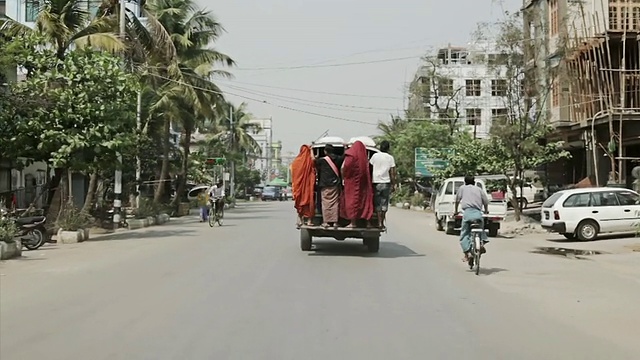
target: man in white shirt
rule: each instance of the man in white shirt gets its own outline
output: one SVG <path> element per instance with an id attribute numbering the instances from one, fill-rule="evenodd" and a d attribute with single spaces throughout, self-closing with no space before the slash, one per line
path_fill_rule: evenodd
<path id="1" fill-rule="evenodd" d="M 209 190 L 209 197 L 210 201 L 214 201 L 216 202 L 216 206 L 217 212 L 220 212 L 222 208 L 223 210 L 224 204 L 225 193 L 224 184 L 222 180 L 220 180 L 217 184 L 212 186 Z"/>
<path id="2" fill-rule="evenodd" d="M 385 229 L 385 223 L 386 215 L 389 205 L 390 195 L 396 183 L 396 166 L 394 157 L 389 154 L 390 143 L 385 140 L 380 143 L 379 148 L 381 152 L 375 154 L 370 158 L 370 163 L 373 167 L 373 174 L 372 179 L 374 191 L 374 203 L 378 218 L 378 225 L 381 229 Z"/>

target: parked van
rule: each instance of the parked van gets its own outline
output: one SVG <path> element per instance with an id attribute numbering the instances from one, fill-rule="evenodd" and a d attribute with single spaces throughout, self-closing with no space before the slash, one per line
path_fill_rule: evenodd
<path id="1" fill-rule="evenodd" d="M 446 230 L 446 234 L 453 234 L 461 229 L 461 216 L 454 216 L 455 204 L 456 195 L 459 189 L 464 183 L 464 177 L 446 178 L 441 187 L 435 195 L 434 208 L 437 231 Z M 505 199 L 495 199 L 488 193 L 485 181 L 481 178 L 475 178 L 476 185 L 485 191 L 490 201 L 489 206 L 489 214 L 485 216 L 485 229 L 487 229 L 491 238 L 497 236 L 501 221 L 503 221 L 507 214 L 507 203 Z"/>

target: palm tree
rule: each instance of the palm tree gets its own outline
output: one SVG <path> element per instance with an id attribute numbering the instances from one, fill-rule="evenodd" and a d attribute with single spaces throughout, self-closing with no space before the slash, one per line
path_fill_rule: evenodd
<path id="1" fill-rule="evenodd" d="M 222 130 L 216 137 L 224 143 L 230 154 L 241 157 L 246 160 L 246 156 L 256 156 L 261 154 L 261 146 L 250 134 L 260 132 L 261 128 L 259 124 L 251 122 L 252 115 L 246 111 L 247 104 L 243 102 L 237 107 L 230 103 L 227 103 L 227 112 L 233 115 L 233 123 L 229 117 L 225 117 L 220 121 L 219 126 Z"/>
<path id="2" fill-rule="evenodd" d="M 112 52 L 119 52 L 125 49 L 124 44 L 114 31 L 117 19 L 110 17 L 92 18 L 86 9 L 87 4 L 86 0 L 45 0 L 37 16 L 34 29 L 7 17 L 0 19 L 0 32 L 9 37 L 23 36 L 35 34 L 44 38 L 46 42 L 55 47 L 57 59 L 63 60 L 67 52 L 71 46 L 83 47 L 88 46 Z"/>
<path id="3" fill-rule="evenodd" d="M 197 126 L 203 124 L 205 119 L 219 119 L 225 102 L 221 90 L 210 80 L 216 76 L 231 76 L 226 72 L 213 68 L 213 63 L 231 66 L 235 63 L 230 57 L 210 47 L 220 36 L 224 30 L 211 13 L 199 9 L 193 0 L 153 0 L 146 4 L 146 10 L 167 32 L 176 50 L 176 58 L 168 64 L 164 56 L 152 56 L 149 62 L 147 79 L 155 90 L 155 100 L 149 109 L 151 114 L 163 113 L 170 116 L 164 116 L 166 136 L 172 119 L 180 123 L 183 130 L 182 135 L 183 160 L 178 180 L 177 193 L 181 194 L 185 184 L 188 167 L 189 150 L 191 143 L 191 135 Z M 168 175 L 168 158 L 164 156 L 160 179 L 166 179 Z M 162 188 L 158 188 L 155 195 L 156 200 L 162 197 Z M 174 200 L 176 204 L 180 200 L 178 195 Z M 163 152 L 168 153 L 167 143 Z"/>

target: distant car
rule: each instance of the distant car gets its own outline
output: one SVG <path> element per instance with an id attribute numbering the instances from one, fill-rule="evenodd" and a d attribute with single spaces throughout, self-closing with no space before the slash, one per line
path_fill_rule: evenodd
<path id="1" fill-rule="evenodd" d="M 274 201 L 281 200 L 281 196 L 279 188 L 272 186 L 267 186 L 262 190 L 262 194 L 261 197 L 263 201 Z"/>
<path id="2" fill-rule="evenodd" d="M 584 241 L 595 240 L 600 233 L 630 233 L 636 231 L 640 214 L 640 195 L 632 190 L 617 188 L 599 187 L 601 188 L 583 188 L 559 191 L 550 196 L 542 205 L 541 214 L 541 226 L 549 231 L 559 233 L 568 239 L 578 239 Z"/>

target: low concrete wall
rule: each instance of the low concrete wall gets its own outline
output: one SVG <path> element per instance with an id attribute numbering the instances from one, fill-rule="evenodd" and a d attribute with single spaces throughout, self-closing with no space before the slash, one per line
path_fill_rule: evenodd
<path id="1" fill-rule="evenodd" d="M 5 260 L 22 256 L 22 245 L 20 239 L 16 239 L 16 241 L 10 242 L 3 242 L 5 241 L 0 242 L 0 260 Z"/>

